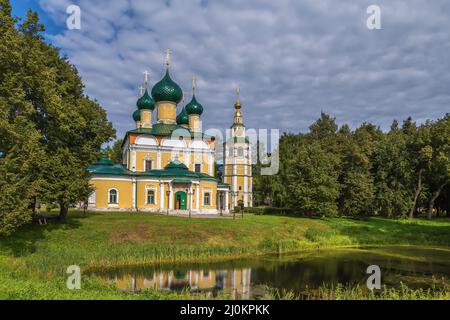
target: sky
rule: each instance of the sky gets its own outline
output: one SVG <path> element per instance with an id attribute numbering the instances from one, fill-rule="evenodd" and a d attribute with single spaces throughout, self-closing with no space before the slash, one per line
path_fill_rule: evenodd
<path id="1" fill-rule="evenodd" d="M 363 122 L 373 122 L 386 131 L 394 118 L 401 121 L 410 116 L 419 123 L 441 117 L 450 110 L 450 0 L 369 0 L 276 0 L 226 0 L 30 0 L 12 0 L 14 15 L 23 16 L 28 8 L 36 10 L 47 27 L 45 38 L 63 52 L 78 69 L 85 85 L 86 94 L 95 99 L 107 110 L 109 119 L 117 130 L 119 138 L 134 125 L 131 115 L 135 109 L 144 70 L 150 70 L 149 88 L 164 76 L 165 48 L 171 49 L 170 75 L 186 92 L 186 103 L 191 99 L 191 78 L 194 73 L 197 78 L 197 98 L 204 108 L 202 128 L 229 128 L 233 118 L 233 105 L 236 98 L 235 89 L 239 85 L 244 121 L 247 128 L 274 128 L 286 132 L 306 132 L 322 111 L 332 115 L 340 125 L 347 123 L 354 129 Z M 68 16 L 66 9 L 73 3 L 81 8 L 81 30 L 68 30 L 66 23 Z M 381 29 L 371 30 L 367 28 L 367 7 L 374 4 L 380 7 Z"/>

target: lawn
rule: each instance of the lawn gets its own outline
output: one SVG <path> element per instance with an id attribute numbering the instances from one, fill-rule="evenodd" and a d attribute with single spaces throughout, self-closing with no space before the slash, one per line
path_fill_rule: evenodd
<path id="1" fill-rule="evenodd" d="M 371 218 L 365 221 L 340 218 L 329 218 L 317 219 L 276 216 L 245 215 L 243 219 L 212 219 L 198 218 L 192 219 L 145 213 L 88 213 L 85 218 L 82 213 L 74 211 L 69 214 L 68 223 L 63 225 L 54 223 L 44 226 L 34 225 L 26 227 L 8 238 L 0 238 L 0 298 L 24 297 L 28 298 L 49 297 L 81 298 L 63 287 L 66 267 L 75 264 L 85 271 L 92 269 L 165 262 L 208 261 L 241 257 L 259 254 L 300 251 L 309 249 L 372 245 L 401 245 L 450 246 L 450 219 L 428 221 L 424 220 L 391 220 L 379 218 Z M 121 293 L 92 276 L 86 283 L 86 288 L 92 288 L 90 297 L 133 298 L 133 294 Z M 148 291 L 147 298 L 164 298 L 173 296 Z M 53 297 L 50 292 L 66 292 Z"/>

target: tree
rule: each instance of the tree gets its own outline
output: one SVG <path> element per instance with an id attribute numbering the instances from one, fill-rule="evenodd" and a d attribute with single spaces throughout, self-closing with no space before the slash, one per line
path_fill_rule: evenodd
<path id="1" fill-rule="evenodd" d="M 286 160 L 287 167 L 283 173 L 281 179 L 286 187 L 287 204 L 291 207 L 299 208 L 303 213 L 311 215 L 318 214 L 328 216 L 332 216 L 337 214 L 337 208 L 336 201 L 339 195 L 338 172 L 334 171 L 339 160 L 335 155 L 327 153 L 318 142 L 306 143 Z"/>
<path id="2" fill-rule="evenodd" d="M 444 118 L 440 119 L 431 125 L 431 140 L 432 154 L 430 162 L 430 168 L 428 172 L 428 182 L 431 192 L 431 196 L 428 205 L 428 219 L 431 219 L 436 199 L 439 197 L 442 191 L 450 181 L 450 114 L 447 114 Z"/>
<path id="3" fill-rule="evenodd" d="M 0 205 L 0 225 L 4 222 L 9 233 L 28 221 L 34 212 L 35 204 L 39 201 L 60 202 L 61 220 L 64 221 L 68 206 L 73 203 L 85 199 L 89 179 L 82 168 L 92 163 L 98 156 L 102 144 L 109 141 L 114 135 L 114 130 L 105 113 L 99 104 L 83 94 L 83 85 L 76 69 L 65 57 L 60 57 L 59 50 L 44 42 L 41 32 L 45 30 L 36 13 L 29 11 L 23 23 L 18 24 L 17 19 L 11 17 L 11 7 L 8 0 L 0 0 L 0 149 L 3 155 L 0 164 L 0 172 L 8 183 L 1 184 L 2 192 L 21 197 L 20 201 L 9 198 L 10 205 Z"/>
<path id="4" fill-rule="evenodd" d="M 420 194 L 423 188 L 423 176 L 425 171 L 429 169 L 431 159 L 433 150 L 430 144 L 430 126 L 428 123 L 418 127 L 412 121 L 409 117 L 404 123 L 402 129 L 405 135 L 407 152 L 408 152 L 408 160 L 413 172 L 413 179 L 416 179 L 412 203 L 409 214 L 409 218 L 413 218 L 414 214 Z"/>
<path id="5" fill-rule="evenodd" d="M 119 139 L 115 141 L 112 147 L 109 151 L 109 156 L 112 161 L 117 164 L 122 164 L 122 149 L 123 139 Z"/>
<path id="6" fill-rule="evenodd" d="M 373 159 L 373 166 L 375 190 L 375 206 L 377 210 L 389 217 L 405 216 L 411 206 L 411 196 L 413 171 L 408 160 L 408 152 L 406 147 L 405 138 L 403 133 L 394 122 L 389 133 L 383 136 L 383 138 L 376 142 Z"/>

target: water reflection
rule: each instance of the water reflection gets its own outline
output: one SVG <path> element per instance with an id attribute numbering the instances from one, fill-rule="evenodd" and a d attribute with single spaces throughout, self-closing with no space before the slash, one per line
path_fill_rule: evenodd
<path id="1" fill-rule="evenodd" d="M 433 284 L 434 279 L 450 279 L 450 250 L 445 248 L 439 249 L 408 247 L 381 248 L 320 251 L 290 255 L 270 256 L 207 264 L 167 265 L 139 268 L 111 270 L 101 275 L 114 282 L 118 288 L 126 290 L 139 291 L 149 288 L 158 290 L 175 291 L 188 290 L 192 292 L 202 292 L 209 296 L 215 296 L 221 292 L 229 293 L 233 299 L 249 299 L 263 296 L 265 284 L 274 288 L 291 290 L 298 293 L 318 288 L 323 285 L 330 286 L 340 283 L 365 285 L 368 276 L 366 272 L 368 266 L 374 264 L 380 266 L 382 274 L 382 284 L 391 287 L 400 287 L 402 282 L 413 288 L 430 288 Z"/>
<path id="2" fill-rule="evenodd" d="M 251 268 L 241 268 L 243 269 L 221 270 L 198 270 L 176 271 L 155 271 L 147 275 L 142 275 L 128 274 L 120 276 L 115 276 L 113 280 L 120 289 L 135 291 L 140 291 L 144 289 L 153 289 L 171 291 L 180 291 L 186 289 L 192 292 L 202 292 L 208 295 L 216 296 L 218 292 L 223 291 L 229 293 L 233 299 L 250 299 Z"/>

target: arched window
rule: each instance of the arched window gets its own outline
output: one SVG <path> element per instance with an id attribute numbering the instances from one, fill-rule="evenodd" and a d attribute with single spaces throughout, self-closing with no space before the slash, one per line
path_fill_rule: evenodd
<path id="1" fill-rule="evenodd" d="M 204 194 L 204 205 L 209 206 L 210 204 L 210 194 L 211 193 L 207 192 L 205 193 Z"/>
<path id="2" fill-rule="evenodd" d="M 110 189 L 108 193 L 108 203 L 111 204 L 118 204 L 118 191 L 115 189 Z"/>
<path id="3" fill-rule="evenodd" d="M 155 194 L 154 190 L 148 190 L 147 193 L 147 204 L 155 204 Z"/>
<path id="4" fill-rule="evenodd" d="M 238 156 L 240 157 L 244 156 L 244 149 L 241 147 L 239 147 L 238 150 Z"/>

